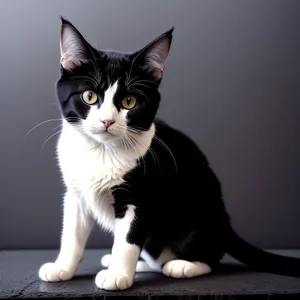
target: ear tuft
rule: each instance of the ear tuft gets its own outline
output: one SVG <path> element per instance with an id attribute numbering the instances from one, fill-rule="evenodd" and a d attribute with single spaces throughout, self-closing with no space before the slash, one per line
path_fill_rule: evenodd
<path id="1" fill-rule="evenodd" d="M 87 42 L 85 40 L 79 32 L 69 21 L 62 17 L 61 18 L 62 23 L 61 30 L 60 42 L 61 62 L 63 68 L 67 70 L 71 70 L 89 61 L 89 54 L 87 46 Z"/>
<path id="2" fill-rule="evenodd" d="M 62 25 L 68 23 L 70 23 L 67 19 L 62 16 L 60 16 L 60 18 Z"/>
<path id="3" fill-rule="evenodd" d="M 144 59 L 143 65 L 143 69 L 144 69 L 151 73 L 154 78 L 158 80 L 162 78 L 164 70 L 165 69 L 168 56 L 173 36 L 174 27 L 164 33 L 149 44 L 142 50 L 143 54 L 142 55 Z"/>

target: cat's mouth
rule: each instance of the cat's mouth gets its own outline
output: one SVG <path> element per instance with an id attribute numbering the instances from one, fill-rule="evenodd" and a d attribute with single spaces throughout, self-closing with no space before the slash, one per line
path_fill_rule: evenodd
<path id="1" fill-rule="evenodd" d="M 116 136 L 115 135 L 107 130 L 102 133 L 103 134 L 107 134 L 112 136 Z"/>
<path id="2" fill-rule="evenodd" d="M 102 129 L 95 128 L 91 128 L 88 130 L 91 134 L 96 135 L 110 135 L 114 136 L 116 134 L 113 134 L 110 130 L 101 128 Z"/>
<path id="3" fill-rule="evenodd" d="M 99 142 L 103 142 L 107 141 L 114 140 L 119 137 L 118 136 L 118 135 L 107 130 L 101 131 L 99 130 L 97 131 L 94 130 L 89 132 L 89 135 L 97 141 Z"/>

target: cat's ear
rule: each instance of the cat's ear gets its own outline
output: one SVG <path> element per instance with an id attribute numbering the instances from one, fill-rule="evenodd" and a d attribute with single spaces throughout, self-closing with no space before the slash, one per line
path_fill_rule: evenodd
<path id="1" fill-rule="evenodd" d="M 61 17 L 62 25 L 61 25 L 60 48 L 61 57 L 60 61 L 63 68 L 69 71 L 87 62 L 88 62 L 90 53 L 88 52 L 91 51 L 87 42 L 73 24 L 72 24 L 67 20 Z"/>
<path id="2" fill-rule="evenodd" d="M 162 78 L 163 74 L 165 68 L 171 45 L 173 34 L 174 27 L 173 27 L 161 35 L 154 40 L 145 47 L 137 54 L 137 58 L 141 65 L 142 69 L 150 73 L 156 80 L 160 80 Z"/>

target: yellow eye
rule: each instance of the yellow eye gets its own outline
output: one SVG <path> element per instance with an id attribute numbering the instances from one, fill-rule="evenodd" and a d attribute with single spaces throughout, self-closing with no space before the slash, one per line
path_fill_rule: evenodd
<path id="1" fill-rule="evenodd" d="M 122 103 L 121 101 L 122 106 L 126 109 L 130 109 L 134 108 L 137 102 L 136 97 L 134 96 L 125 96 L 127 97 L 123 98 Z"/>
<path id="2" fill-rule="evenodd" d="M 98 98 L 97 94 L 94 92 L 90 90 L 88 90 L 84 91 L 81 95 L 82 99 L 86 104 L 91 105 L 95 104 L 97 102 Z"/>

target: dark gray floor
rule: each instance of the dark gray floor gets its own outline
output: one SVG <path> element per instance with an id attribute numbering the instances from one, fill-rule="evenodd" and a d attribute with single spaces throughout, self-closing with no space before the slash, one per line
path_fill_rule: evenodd
<path id="1" fill-rule="evenodd" d="M 149 295 L 154 296 L 172 295 L 173 296 L 205 296 L 260 295 L 273 295 L 280 294 L 299 295 L 295 297 L 300 299 L 300 278 L 293 278 L 270 274 L 259 273 L 251 272 L 244 267 L 228 257 L 224 257 L 224 264 L 221 271 L 216 274 L 190 279 L 178 280 L 166 278 L 159 274 L 145 273 L 136 275 L 134 286 L 128 291 L 115 293 L 103 291 L 97 288 L 94 283 L 94 279 L 95 275 L 100 268 L 100 259 L 103 254 L 108 252 L 101 250 L 87 250 L 85 257 L 78 270 L 76 277 L 70 281 L 59 283 L 49 283 L 41 282 L 37 276 L 37 272 L 41 264 L 55 258 L 57 251 L 36 251 L 4 251 L 0 252 L 0 298 L 17 297 L 27 298 L 32 297 L 68 297 L 87 297 L 94 298 L 96 297 L 107 298 L 107 296 L 119 295 L 138 296 L 148 298 Z M 291 256 L 300 257 L 300 250 L 287 251 L 273 251 Z"/>

